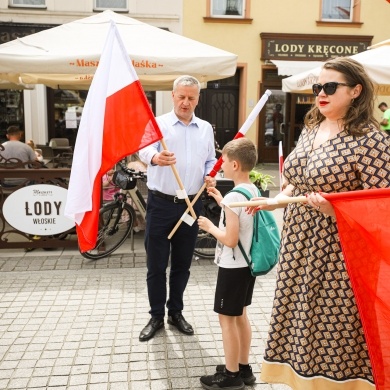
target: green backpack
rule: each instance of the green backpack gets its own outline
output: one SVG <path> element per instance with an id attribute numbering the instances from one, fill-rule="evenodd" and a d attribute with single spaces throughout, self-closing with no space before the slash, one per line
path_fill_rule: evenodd
<path id="1" fill-rule="evenodd" d="M 249 267 L 253 276 L 265 275 L 275 266 L 278 260 L 280 241 L 280 236 L 277 224 L 272 212 L 266 211 L 258 211 L 254 216 L 254 224 L 252 240 L 250 251 L 250 260 L 239 240 L 238 245 Z M 248 190 L 240 187 L 229 192 L 236 192 L 241 194 L 249 200 L 253 197 Z M 260 190 L 258 196 L 261 196 Z"/>

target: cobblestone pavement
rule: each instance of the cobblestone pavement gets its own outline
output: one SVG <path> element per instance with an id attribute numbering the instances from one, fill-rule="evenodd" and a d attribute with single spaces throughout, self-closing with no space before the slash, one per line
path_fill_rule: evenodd
<path id="1" fill-rule="evenodd" d="M 185 317 L 193 326 L 196 334 L 186 337 L 168 324 L 151 341 L 141 343 L 138 339 L 139 333 L 149 319 L 146 280 L 145 253 L 142 247 L 142 232 L 135 237 L 135 248 L 132 252 L 129 241 L 108 258 L 96 261 L 85 260 L 76 250 L 66 249 L 47 251 L 39 249 L 26 253 L 20 249 L 0 251 L 0 389 L 22 389 L 125 390 L 200 389 L 199 376 L 214 373 L 216 365 L 224 362 L 222 339 L 217 314 L 213 312 L 213 305 L 217 268 L 210 260 L 194 259 L 189 282 L 185 294 Z M 250 362 L 257 379 L 257 384 L 246 388 L 260 390 L 289 390 L 288 386 L 261 383 L 259 376 L 275 286 L 275 270 L 267 275 L 257 278 L 253 301 L 248 311 L 252 326 L 253 334 Z"/>
<path id="2" fill-rule="evenodd" d="M 223 350 L 221 334 L 217 315 L 212 311 L 217 267 L 208 260 L 194 260 L 189 283 L 185 295 L 185 317 L 195 328 L 195 336 L 185 336 L 167 324 L 151 341 L 142 343 L 138 339 L 139 332 L 149 319 L 145 275 L 145 256 L 117 255 L 97 261 L 89 261 L 78 255 L 47 256 L 43 253 L 22 257 L 1 257 L 0 265 L 0 389 L 73 389 L 77 390 L 162 389 L 200 389 L 199 380 L 200 375 L 213 373 L 215 365 L 223 363 Z M 259 374 L 269 320 L 275 281 L 275 271 L 266 276 L 257 278 L 253 301 L 248 311 L 252 325 L 253 337 L 250 363 L 258 379 L 258 384 L 246 388 L 261 389 L 289 389 L 285 386 L 260 383 Z"/>

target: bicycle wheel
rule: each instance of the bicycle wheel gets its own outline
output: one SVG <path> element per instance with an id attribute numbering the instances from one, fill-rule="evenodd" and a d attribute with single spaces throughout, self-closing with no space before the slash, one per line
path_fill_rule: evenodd
<path id="1" fill-rule="evenodd" d="M 215 254 L 215 250 L 217 242 L 216 238 L 212 235 L 200 229 L 199 230 L 194 251 L 194 255 L 198 256 L 202 258 L 206 258 L 209 259 L 214 258 Z"/>
<path id="2" fill-rule="evenodd" d="M 126 203 L 117 202 L 105 205 L 104 207 L 100 209 L 99 224 L 99 228 L 96 246 L 90 251 L 81 253 L 83 257 L 88 259 L 97 260 L 105 257 L 114 252 L 118 248 L 119 248 L 129 235 L 132 229 L 136 217 L 134 209 Z"/>

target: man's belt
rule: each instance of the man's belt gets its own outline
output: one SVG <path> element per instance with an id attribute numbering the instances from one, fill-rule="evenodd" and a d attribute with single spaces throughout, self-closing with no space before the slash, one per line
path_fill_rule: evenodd
<path id="1" fill-rule="evenodd" d="M 170 201 L 174 203 L 185 203 L 185 199 L 181 199 L 176 196 L 172 195 L 165 194 L 156 190 L 150 190 L 151 193 L 156 196 L 163 199 Z M 188 197 L 191 202 L 195 197 L 197 195 L 189 195 Z"/>

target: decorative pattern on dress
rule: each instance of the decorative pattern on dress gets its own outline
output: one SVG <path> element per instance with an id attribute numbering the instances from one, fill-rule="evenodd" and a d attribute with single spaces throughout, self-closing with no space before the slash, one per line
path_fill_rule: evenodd
<path id="1" fill-rule="evenodd" d="M 287 363 L 300 375 L 304 377 L 318 376 L 338 381 L 361 379 L 374 382 L 364 333 L 340 245 L 335 218 L 324 215 L 307 205 L 290 203 L 285 211 L 284 226 L 282 237 L 283 244 L 279 262 L 277 285 L 272 314 L 271 325 L 264 361 L 272 362 Z M 371 131 L 365 136 L 350 136 L 345 130 L 313 150 L 313 143 L 317 131 L 308 132 L 304 129 L 296 147 L 286 159 L 284 166 L 284 174 L 288 181 L 295 187 L 293 196 L 301 196 L 309 192 L 335 192 L 359 190 L 373 187 L 380 188 L 389 187 L 389 140 L 383 132 Z"/>

